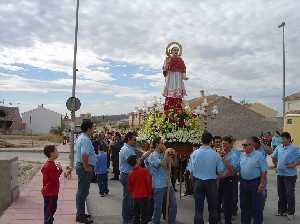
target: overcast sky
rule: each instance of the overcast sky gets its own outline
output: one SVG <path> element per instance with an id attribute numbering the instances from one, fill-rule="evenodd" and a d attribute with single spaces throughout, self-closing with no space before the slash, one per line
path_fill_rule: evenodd
<path id="1" fill-rule="evenodd" d="M 227 96 L 232 95 L 235 101 L 245 100 L 251 102 L 259 101 L 281 111 L 282 82 L 282 30 L 277 28 L 282 21 L 286 21 L 287 85 L 287 93 L 289 94 L 300 90 L 300 29 L 300 0 L 232 0 L 228 1 L 212 0 L 171 0 L 167 1 L 155 0 L 148 1 L 144 0 L 81 0 L 79 20 L 77 96 L 82 100 L 81 113 L 88 112 L 95 114 L 117 114 L 132 111 L 138 105 L 142 106 L 144 101 L 148 102 L 155 96 L 160 98 L 164 82 L 161 72 L 164 56 L 164 49 L 169 42 L 178 40 L 183 46 L 183 58 L 187 66 L 187 71 L 190 78 L 186 83 L 188 99 L 199 96 L 202 88 L 208 93 Z M 0 100 L 5 99 L 6 104 L 10 102 L 20 107 L 21 111 L 32 109 L 39 104 L 61 113 L 66 113 L 65 101 L 71 94 L 75 12 L 76 0 L 1 0 L 0 5 Z"/>

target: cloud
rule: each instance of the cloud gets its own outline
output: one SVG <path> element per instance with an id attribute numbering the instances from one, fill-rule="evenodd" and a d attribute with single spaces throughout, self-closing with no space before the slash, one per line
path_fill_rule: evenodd
<path id="1" fill-rule="evenodd" d="M 285 19 L 286 23 L 287 70 L 287 89 L 288 93 L 299 90 L 300 86 L 299 82 L 295 82 L 299 76 L 300 52 L 300 31 L 299 27 L 300 15 L 298 11 L 300 2 L 296 0 L 290 0 L 288 5 L 285 1 L 266 0 L 234 0 L 230 1 L 208 0 L 201 1 L 195 0 L 188 1 L 172 0 L 163 3 L 159 0 L 105 1 L 90 0 L 81 2 L 80 9 L 78 49 L 78 65 L 81 91 L 91 91 L 110 92 L 119 97 L 134 95 L 151 95 L 156 93 L 140 88 L 133 88 L 126 84 L 114 84 L 116 77 L 110 71 L 104 58 L 144 66 L 151 69 L 160 70 L 164 59 L 164 49 L 169 41 L 180 41 L 183 46 L 183 55 L 190 80 L 186 82 L 189 98 L 198 96 L 200 88 L 212 93 L 231 95 L 238 99 L 245 98 L 259 100 L 274 105 L 279 110 L 281 106 L 281 85 L 282 67 L 281 30 L 276 27 Z M 75 0 L 59 0 L 48 1 L 30 0 L 10 0 L 9 3 L 0 3 L 0 26 L 6 28 L 4 32 L 0 32 L 0 67 L 6 66 L 13 66 L 17 63 L 30 65 L 55 71 L 62 71 L 68 73 L 71 77 L 73 53 Z M 160 94 L 157 89 L 161 88 L 163 77 L 157 73 L 150 74 L 145 72 L 140 72 L 134 75 L 126 74 L 130 78 L 146 81 Z M 69 84 L 69 80 L 59 80 L 50 83 L 54 89 L 64 89 L 65 81 Z M 32 87 L 28 89 L 40 90 L 29 81 L 16 79 Z M 12 81 L 6 76 L 6 87 L 12 87 L 13 83 L 7 86 L 7 82 Z M 26 87 L 19 84 L 14 85 L 21 89 Z M 126 64 L 120 65 L 126 69 Z M 47 83 L 35 82 L 43 85 Z"/>

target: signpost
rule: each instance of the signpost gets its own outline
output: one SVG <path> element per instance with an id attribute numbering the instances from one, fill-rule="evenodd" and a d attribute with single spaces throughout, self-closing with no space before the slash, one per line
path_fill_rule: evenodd
<path id="1" fill-rule="evenodd" d="M 79 0 L 77 0 L 76 13 L 75 33 L 74 51 L 73 60 L 73 80 L 72 93 L 72 97 L 68 99 L 67 103 L 67 107 L 71 112 L 71 116 L 72 124 L 73 124 L 71 129 L 70 150 L 70 167 L 73 168 L 74 166 L 74 137 L 75 127 L 74 129 L 75 123 L 75 113 L 77 108 L 77 110 L 80 108 L 81 104 L 79 100 L 75 97 L 76 81 L 76 72 L 78 71 L 77 68 L 76 64 L 77 54 L 77 44 L 78 28 L 78 24 L 79 4 Z"/>

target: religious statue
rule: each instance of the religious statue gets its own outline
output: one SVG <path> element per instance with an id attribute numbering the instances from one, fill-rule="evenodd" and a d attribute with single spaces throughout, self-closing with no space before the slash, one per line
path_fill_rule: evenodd
<path id="1" fill-rule="evenodd" d="M 188 78 L 186 75 L 186 67 L 184 62 L 181 57 L 182 53 L 182 45 L 176 42 L 170 42 L 166 48 L 166 58 L 163 67 L 163 74 L 165 78 L 165 85 L 163 95 L 165 98 L 164 110 L 166 114 L 171 108 L 178 112 L 182 110 L 182 100 L 185 95 L 186 97 L 186 91 L 184 85 L 184 81 L 182 80 L 187 80 Z"/>

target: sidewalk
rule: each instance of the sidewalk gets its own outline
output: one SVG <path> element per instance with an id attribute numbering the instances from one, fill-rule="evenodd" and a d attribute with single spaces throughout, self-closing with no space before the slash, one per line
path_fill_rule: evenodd
<path id="1" fill-rule="evenodd" d="M 39 224 L 43 223 L 43 198 L 41 194 L 42 177 L 41 172 L 38 172 L 31 181 L 25 188 L 21 189 L 20 197 L 6 210 L 0 218 L 0 224 Z M 75 195 L 77 187 L 76 182 L 75 174 L 73 173 L 73 180 L 67 180 L 62 177 L 60 181 L 60 192 L 57 211 L 55 215 L 55 224 L 75 224 L 75 215 L 76 211 L 75 204 Z"/>
<path id="2" fill-rule="evenodd" d="M 20 148 L 21 147 L 17 148 L 0 148 L 0 151 L 5 152 L 43 152 L 43 147 L 26 147 Z M 70 152 L 70 145 L 68 144 L 62 145 L 64 144 L 61 144 L 57 145 L 57 147 L 58 151 L 62 153 L 66 153 Z"/>

